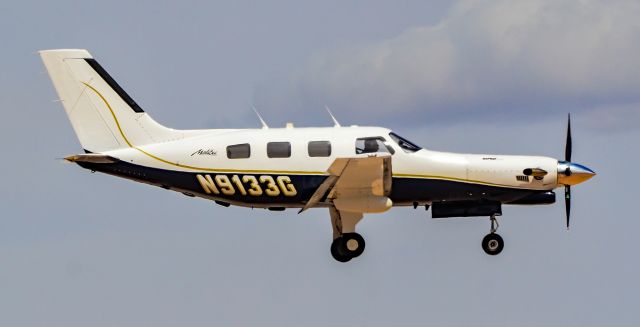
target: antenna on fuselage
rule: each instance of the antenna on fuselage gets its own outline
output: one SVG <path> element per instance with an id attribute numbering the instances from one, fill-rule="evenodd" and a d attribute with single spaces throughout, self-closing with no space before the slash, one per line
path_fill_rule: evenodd
<path id="1" fill-rule="evenodd" d="M 269 128 L 265 121 L 264 121 L 262 117 L 258 111 L 255 106 L 252 105 L 252 108 L 255 113 L 260 121 L 262 125 L 262 129 L 267 129 Z"/>
<path id="2" fill-rule="evenodd" d="M 332 113 L 328 106 L 325 105 L 325 108 L 332 119 L 334 123 L 334 127 L 341 127 L 340 123 L 337 120 Z"/>

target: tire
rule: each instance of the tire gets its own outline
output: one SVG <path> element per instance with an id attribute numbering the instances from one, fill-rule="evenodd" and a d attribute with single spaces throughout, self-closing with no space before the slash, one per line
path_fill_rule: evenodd
<path id="1" fill-rule="evenodd" d="M 504 241 L 500 235 L 495 233 L 490 233 L 483 238 L 482 243 L 482 247 L 485 252 L 490 255 L 496 255 L 501 253 L 504 247 Z"/>
<path id="2" fill-rule="evenodd" d="M 352 257 L 345 251 L 346 248 L 343 237 L 339 237 L 335 239 L 334 239 L 331 245 L 330 250 L 331 254 L 336 261 L 341 262 L 346 262 L 350 261 Z"/>
<path id="3" fill-rule="evenodd" d="M 352 258 L 358 257 L 364 252 L 365 248 L 365 240 L 360 234 L 356 233 L 346 233 L 342 235 L 344 246 L 344 251 Z"/>

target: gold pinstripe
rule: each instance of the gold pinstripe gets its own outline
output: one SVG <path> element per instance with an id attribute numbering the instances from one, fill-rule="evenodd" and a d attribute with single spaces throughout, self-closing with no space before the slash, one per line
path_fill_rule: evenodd
<path id="1" fill-rule="evenodd" d="M 118 120 L 115 114 L 107 100 L 103 97 L 104 96 L 93 87 L 87 83 L 86 82 L 82 82 L 82 83 L 96 93 L 102 100 L 106 105 L 110 112 L 114 120 L 121 135 L 129 147 L 135 148 L 129 141 L 123 132 Z"/>
<path id="2" fill-rule="evenodd" d="M 276 173 L 295 174 L 318 175 L 326 175 L 326 172 L 312 171 L 269 170 L 248 170 L 224 169 L 201 167 L 187 165 L 175 163 L 152 154 L 139 148 L 131 143 L 124 133 L 117 117 L 111 106 L 104 96 L 96 89 L 87 83 L 85 82 L 81 82 L 99 96 L 109 110 L 115 122 L 120 134 L 129 147 L 134 149 L 142 153 L 151 158 L 172 166 L 199 171 L 220 172 L 245 173 Z M 506 187 L 510 188 L 527 189 L 526 188 L 510 185 L 492 183 L 451 177 L 430 175 L 407 174 L 400 173 L 396 174 L 393 174 L 393 177 L 400 177 L 422 179 L 431 179 L 451 181 L 470 183 L 491 186 Z"/>
<path id="3" fill-rule="evenodd" d="M 399 173 L 397 174 L 393 174 L 393 177 L 400 177 L 420 179 L 424 179 L 441 180 L 461 182 L 467 183 L 484 185 L 489 186 L 504 187 L 508 188 L 525 189 L 530 189 L 530 188 L 504 184 L 500 184 L 481 181 L 459 178 L 442 176 L 430 175 L 408 174 Z"/>
<path id="4" fill-rule="evenodd" d="M 321 175 L 325 174 L 324 172 L 308 171 L 262 170 L 245 170 L 223 169 L 201 167 L 179 164 L 159 157 L 139 148 L 131 143 L 124 133 L 117 117 L 111 106 L 104 96 L 96 89 L 87 83 L 85 82 L 81 82 L 99 96 L 109 110 L 116 124 L 120 134 L 129 147 L 134 149 L 144 154 L 149 157 L 166 164 L 178 167 L 200 171 L 219 172 L 240 172 L 263 173 L 271 172 L 276 173 L 303 174 L 310 174 Z"/>

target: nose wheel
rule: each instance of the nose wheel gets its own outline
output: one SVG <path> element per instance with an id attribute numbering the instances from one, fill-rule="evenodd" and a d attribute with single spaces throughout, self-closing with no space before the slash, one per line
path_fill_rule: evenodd
<path id="1" fill-rule="evenodd" d="M 490 233 L 485 236 L 482 241 L 482 247 L 485 252 L 490 255 L 497 255 L 503 250 L 504 246 L 504 242 L 502 238 L 499 234 L 495 233 Z"/>
<path id="2" fill-rule="evenodd" d="M 482 241 L 482 247 L 485 252 L 489 255 L 496 255 L 502 252 L 504 245 L 504 241 L 500 235 L 496 233 L 497 229 L 499 225 L 496 218 L 496 215 L 492 215 L 490 218 L 491 226 L 490 233 L 485 236 Z"/>

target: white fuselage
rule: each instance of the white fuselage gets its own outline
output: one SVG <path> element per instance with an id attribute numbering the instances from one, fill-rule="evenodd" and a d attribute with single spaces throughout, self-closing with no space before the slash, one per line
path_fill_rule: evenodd
<path id="1" fill-rule="evenodd" d="M 172 141 L 138 146 L 111 151 L 103 153 L 125 162 L 141 166 L 186 173 L 228 173 L 251 174 L 310 175 L 326 175 L 328 167 L 338 158 L 348 158 L 356 155 L 356 143 L 358 138 L 380 137 L 384 139 L 386 145 L 392 148 L 392 170 L 393 178 L 438 180 L 504 188 L 543 191 L 558 188 L 557 175 L 558 160 L 549 157 L 463 154 L 430 151 L 425 149 L 413 152 L 405 151 L 389 137 L 390 129 L 375 127 L 354 127 L 245 129 L 199 131 L 198 135 Z M 290 158 L 268 158 L 266 144 L 270 142 L 290 142 Z M 309 142 L 326 141 L 331 144 L 331 152 L 329 156 L 313 157 L 309 155 Z M 250 154 L 248 158 L 228 159 L 226 147 L 237 144 L 250 144 Z M 542 178 L 522 177 L 522 170 L 533 167 L 543 169 L 549 173 Z M 400 201 L 397 205 L 415 202 L 422 202 L 422 199 Z"/>

